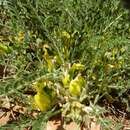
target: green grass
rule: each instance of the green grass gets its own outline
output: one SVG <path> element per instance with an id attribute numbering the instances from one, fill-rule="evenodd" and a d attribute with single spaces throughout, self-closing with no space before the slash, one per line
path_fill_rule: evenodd
<path id="1" fill-rule="evenodd" d="M 7 0 L 7 5 L 1 6 L 0 15 L 2 19 L 0 23 L 1 30 L 0 35 L 0 64 L 6 67 L 10 70 L 10 74 L 0 80 L 1 87 L 0 95 L 10 97 L 11 100 L 16 99 L 20 100 L 25 106 L 29 107 L 27 96 L 24 94 L 26 90 L 32 90 L 33 83 L 42 79 L 47 80 L 53 83 L 48 85 L 55 92 L 59 91 L 59 95 L 57 94 L 58 101 L 63 107 L 62 112 L 64 116 L 78 122 L 83 121 L 85 116 L 80 117 L 81 113 L 87 114 L 82 111 L 81 108 L 76 108 L 72 105 L 75 101 L 79 103 L 84 107 L 89 106 L 93 108 L 92 112 L 95 116 L 96 112 L 94 109 L 100 110 L 98 104 L 102 98 L 106 99 L 109 104 L 120 100 L 127 105 L 127 110 L 129 110 L 129 96 L 127 92 L 129 89 L 129 75 L 130 69 L 129 54 L 129 45 L 130 23 L 128 20 L 128 14 L 121 6 L 119 0 L 107 0 L 103 2 L 100 0 L 60 0 L 39 0 L 35 1 L 27 0 Z M 62 80 L 65 71 L 69 72 L 72 81 L 80 73 L 86 82 L 84 87 L 80 96 L 75 98 L 69 93 L 67 89 L 63 87 Z M 71 66 L 75 63 L 80 63 L 86 67 L 82 70 L 74 70 L 73 75 L 71 72 Z M 52 70 L 48 71 L 49 65 L 48 61 L 54 62 L 54 66 L 50 66 Z M 48 51 L 49 59 L 45 54 L 46 49 Z M 102 112 L 97 113 L 97 118 L 101 116 Z M 29 125 L 24 122 L 20 124 Z M 64 99 L 67 95 L 68 100 Z"/>

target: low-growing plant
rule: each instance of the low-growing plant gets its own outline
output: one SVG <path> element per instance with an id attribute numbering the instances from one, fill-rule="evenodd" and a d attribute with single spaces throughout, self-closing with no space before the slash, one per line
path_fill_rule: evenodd
<path id="1" fill-rule="evenodd" d="M 109 105 L 115 102 L 115 101 L 127 104 L 126 110 L 129 111 L 129 101 L 128 97 L 129 83 L 129 33 L 130 33 L 129 26 L 127 19 L 128 14 L 122 9 L 118 0 L 107 1 L 97 0 L 70 0 L 72 1 L 62 0 L 39 0 L 35 1 L 29 0 L 7 0 L 5 7 L 7 8 L 1 11 L 4 19 L 7 15 L 6 25 L 2 20 L 0 24 L 5 32 L 9 32 L 4 41 L 5 36 L 2 31 L 0 35 L 0 65 L 1 65 L 8 69 L 8 74 L 0 79 L 1 89 L 0 94 L 4 96 L 9 96 L 11 100 L 16 99 L 26 106 L 36 109 L 48 114 L 51 110 L 55 109 L 55 112 L 58 108 L 67 121 L 72 120 L 78 122 L 78 123 L 85 122 L 86 118 L 95 116 L 103 125 L 102 115 L 105 109 L 98 107 L 100 100 L 105 99 Z M 32 91 L 36 93 L 32 94 L 28 100 L 29 95 L 24 94 L 28 91 Z M 42 116 L 43 120 L 40 117 L 42 124 L 44 117 Z M 15 94 L 15 96 L 11 95 Z"/>

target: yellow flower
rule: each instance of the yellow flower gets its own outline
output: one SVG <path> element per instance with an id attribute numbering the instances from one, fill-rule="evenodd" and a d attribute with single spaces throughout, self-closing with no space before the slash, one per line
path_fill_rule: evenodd
<path id="1" fill-rule="evenodd" d="M 79 63 L 74 63 L 71 68 L 71 70 L 75 70 L 73 71 L 78 70 L 84 70 L 85 68 L 85 66 Z"/>
<path id="2" fill-rule="evenodd" d="M 52 85 L 52 82 L 46 79 L 42 79 L 42 78 L 33 83 L 33 86 L 36 91 L 36 95 L 34 95 L 34 97 L 32 99 L 31 104 L 33 108 L 36 108 L 43 112 L 44 112 L 51 108 L 54 104 L 56 100 L 55 100 L 56 98 L 55 97 L 56 95 L 52 88 L 50 88 L 48 87 Z"/>
<path id="3" fill-rule="evenodd" d="M 108 67 L 112 69 L 115 67 L 113 64 L 107 64 L 107 68 Z"/>
<path id="4" fill-rule="evenodd" d="M 75 78 L 75 79 L 71 81 L 69 87 L 69 91 L 72 96 L 79 96 L 81 93 L 82 88 L 85 86 L 85 81 L 83 77 L 79 75 Z"/>
<path id="5" fill-rule="evenodd" d="M 37 92 L 37 93 L 34 97 L 35 104 L 38 109 L 40 109 L 40 111 L 44 112 L 48 110 L 51 106 L 51 101 L 49 96 L 43 91 L 41 92 Z"/>
<path id="6" fill-rule="evenodd" d="M 33 85 L 34 89 L 38 92 L 42 92 L 44 87 L 46 86 L 47 82 L 47 81 L 41 79 L 33 83 Z"/>
<path id="7" fill-rule="evenodd" d="M 76 84 L 75 80 L 72 80 L 69 87 L 69 91 L 71 95 L 76 96 L 80 95 L 81 91 L 81 87 L 77 82 Z"/>
<path id="8" fill-rule="evenodd" d="M 43 56 L 47 64 L 48 70 L 50 73 L 54 68 L 54 62 L 53 64 L 54 60 L 53 58 L 50 57 L 52 56 L 49 56 L 47 48 L 49 48 L 49 46 L 48 45 L 44 45 L 44 49 L 43 47 L 44 51 L 44 55 Z"/>
<path id="9" fill-rule="evenodd" d="M 64 31 L 62 32 L 62 36 L 68 38 L 66 39 L 70 39 L 70 34 L 68 32 Z"/>
<path id="10" fill-rule="evenodd" d="M 62 79 L 62 82 L 65 88 L 69 88 L 68 87 L 70 80 L 70 75 L 66 73 L 65 74 Z"/>
<path id="11" fill-rule="evenodd" d="M 18 36 L 14 37 L 16 41 L 16 42 L 21 43 L 23 42 L 25 35 L 25 33 L 21 31 L 16 35 Z"/>
<path id="12" fill-rule="evenodd" d="M 56 62 L 56 64 L 61 65 L 62 63 L 62 61 L 60 57 L 58 56 L 60 55 L 56 55 L 55 54 L 54 59 Z"/>

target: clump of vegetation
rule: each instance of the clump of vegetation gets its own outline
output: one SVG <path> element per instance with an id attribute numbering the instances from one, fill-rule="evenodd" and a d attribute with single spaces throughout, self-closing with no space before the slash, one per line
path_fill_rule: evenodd
<path id="1" fill-rule="evenodd" d="M 0 66 L 4 66 L 4 70 L 0 80 L 1 88 L 0 94 L 3 96 L 8 96 L 12 102 L 17 102 L 27 107 L 30 111 L 35 110 L 39 110 L 45 113 L 43 117 L 42 113 L 36 120 L 30 119 L 23 123 L 23 116 L 21 119 L 21 127 L 28 126 L 28 122 L 31 120 L 34 128 L 38 127 L 37 120 L 41 123 L 46 122 L 51 115 L 60 110 L 61 114 L 67 121 L 72 120 L 80 123 L 86 121 L 86 116 L 92 117 L 94 114 L 98 118 L 105 127 L 105 122 L 100 118 L 105 110 L 98 105 L 104 98 L 108 104 L 112 104 L 115 102 L 120 102 L 124 104 L 125 110 L 129 111 L 129 78 L 130 74 L 129 50 L 129 23 L 127 20 L 128 14 L 122 9 L 118 0 L 105 1 L 99 0 L 73 0 L 69 1 L 65 0 L 64 1 L 60 0 L 41 0 L 37 1 L 27 0 L 7 0 L 2 6 L 0 14 L 1 18 L 0 24 L 1 28 L 0 37 Z M 31 91 L 31 96 L 26 93 Z"/>

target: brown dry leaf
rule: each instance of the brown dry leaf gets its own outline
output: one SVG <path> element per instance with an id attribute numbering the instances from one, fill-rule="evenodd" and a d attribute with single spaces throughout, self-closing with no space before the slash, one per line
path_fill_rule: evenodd
<path id="1" fill-rule="evenodd" d="M 63 125 L 60 119 L 56 120 L 58 119 L 50 121 L 47 123 L 47 129 L 45 130 L 80 130 L 81 129 L 79 125 L 78 125 L 74 122 L 70 122 L 70 123 L 65 125 L 65 128 L 63 128 Z"/>
<path id="2" fill-rule="evenodd" d="M 130 127 L 127 127 L 122 130 L 130 130 Z"/>
<path id="3" fill-rule="evenodd" d="M 125 119 L 124 123 L 124 127 L 123 130 L 130 130 L 130 120 Z"/>
<path id="4" fill-rule="evenodd" d="M 32 130 L 32 126 L 29 126 L 23 129 L 24 130 Z"/>
<path id="5" fill-rule="evenodd" d="M 48 121 L 47 125 L 47 129 L 45 130 L 59 130 L 59 127 L 61 127 L 61 120 L 60 119 L 58 120 Z"/>
<path id="6" fill-rule="evenodd" d="M 0 121 L 0 126 L 2 126 L 6 124 L 7 124 L 7 123 L 10 119 L 10 112 L 4 113 L 6 112 L 3 112 L 3 116 L 1 116 Z"/>
<path id="7" fill-rule="evenodd" d="M 70 122 L 72 123 L 67 124 L 65 128 L 65 130 L 80 130 L 81 129 L 79 125 L 74 122 Z"/>
<path id="8" fill-rule="evenodd" d="M 101 129 L 100 125 L 94 122 L 91 122 L 91 130 L 101 130 Z"/>
<path id="9" fill-rule="evenodd" d="M 5 97 L 1 96 L 0 97 L 0 107 L 1 107 L 5 108 L 10 109 L 10 102 L 8 97 L 6 95 Z"/>
<path id="10" fill-rule="evenodd" d="M 12 110 L 15 112 L 22 113 L 20 114 L 25 114 L 27 112 L 27 108 L 17 105 L 15 106 L 14 106 Z"/>

